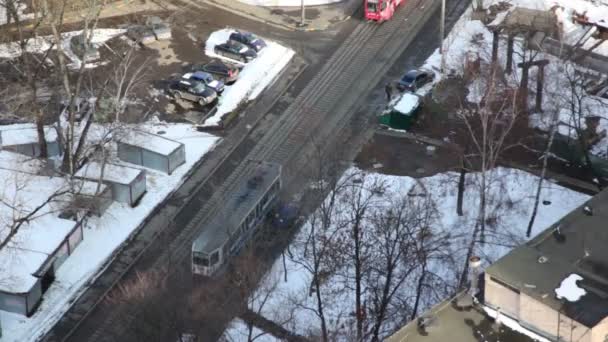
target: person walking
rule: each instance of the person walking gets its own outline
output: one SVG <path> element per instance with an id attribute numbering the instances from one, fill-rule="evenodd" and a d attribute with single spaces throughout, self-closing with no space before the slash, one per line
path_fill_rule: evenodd
<path id="1" fill-rule="evenodd" d="M 392 98 L 392 86 L 390 82 L 386 84 L 385 89 L 386 96 L 387 100 L 387 103 L 391 103 L 390 102 Z"/>

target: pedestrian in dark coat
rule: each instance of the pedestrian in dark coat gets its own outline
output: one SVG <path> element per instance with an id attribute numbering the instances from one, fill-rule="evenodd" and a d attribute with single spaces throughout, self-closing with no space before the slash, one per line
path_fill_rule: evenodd
<path id="1" fill-rule="evenodd" d="M 391 83 L 387 83 L 385 87 L 386 97 L 387 97 L 387 101 L 389 104 L 392 98 L 392 87 Z"/>

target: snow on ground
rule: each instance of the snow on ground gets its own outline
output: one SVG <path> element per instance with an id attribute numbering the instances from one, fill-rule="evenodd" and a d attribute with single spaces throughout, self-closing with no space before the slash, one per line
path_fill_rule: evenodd
<path id="1" fill-rule="evenodd" d="M 270 342 L 277 342 L 277 339 L 270 335 L 252 326 L 248 326 L 245 322 L 239 319 L 234 319 L 230 324 L 230 330 L 224 334 L 218 342 L 239 342 L 243 341 Z"/>
<path id="2" fill-rule="evenodd" d="M 302 0 L 237 0 L 240 2 L 251 5 L 260 6 L 265 6 L 288 7 L 302 6 Z M 344 0 L 304 0 L 304 5 L 309 6 L 323 5 L 327 4 L 336 3 Z"/>
<path id="3" fill-rule="evenodd" d="M 582 276 L 575 274 L 571 274 L 562 281 L 559 288 L 555 289 L 555 292 L 558 299 L 564 298 L 571 302 L 575 302 L 579 300 L 582 296 L 586 294 L 586 291 L 578 286 L 576 282 L 583 280 Z"/>
<path id="4" fill-rule="evenodd" d="M 153 133 L 163 130 L 167 133 L 162 136 L 184 143 L 186 151 L 186 162 L 169 175 L 147 168 L 147 191 L 136 208 L 132 208 L 123 203 L 113 202 L 102 217 L 91 217 L 86 224 L 83 241 L 74 252 L 56 272 L 56 279 L 44 295 L 41 305 L 33 316 L 29 318 L 0 310 L 0 318 L 3 332 L 2 341 L 11 342 L 33 341 L 50 329 L 53 325 L 67 310 L 72 301 L 83 292 L 88 282 L 94 279 L 105 261 L 112 256 L 113 252 L 155 208 L 158 204 L 183 182 L 183 177 L 204 154 L 211 150 L 218 140 L 215 136 L 193 130 L 192 126 L 187 124 L 168 124 L 160 122 L 150 122 L 142 128 Z M 130 163 L 116 162 L 133 167 L 141 168 Z"/>
<path id="5" fill-rule="evenodd" d="M 217 55 L 214 51 L 214 47 L 227 41 L 231 33 L 236 30 L 230 28 L 213 32 L 209 37 L 206 43 L 205 53 L 209 56 L 225 60 L 235 64 L 243 65 L 243 67 L 236 82 L 232 85 L 227 85 L 219 100 L 218 111 L 203 124 L 206 126 L 217 126 L 224 115 L 234 110 L 244 101 L 251 101 L 258 97 L 261 92 L 272 83 L 289 62 L 294 55 L 294 51 L 279 44 L 273 41 L 265 40 L 267 46 L 259 52 L 257 58 L 250 62 L 245 64 Z"/>
<path id="6" fill-rule="evenodd" d="M 556 11 L 559 23 L 563 26 L 563 38 L 568 44 L 576 43 L 583 33 L 585 29 L 572 21 L 572 16 L 575 11 L 580 14 L 585 13 L 589 18 L 590 22 L 597 22 L 608 26 L 608 2 L 591 1 L 583 0 L 509 0 L 508 2 L 514 6 L 518 6 L 532 9 L 549 10 L 555 6 L 560 6 L 563 8 Z M 593 51 L 597 53 L 608 56 L 608 42 L 604 42 Z M 487 9 L 491 4 L 496 4 L 505 0 L 485 0 L 484 4 Z M 595 44 L 596 40 L 592 38 L 585 43 L 584 47 L 589 47 Z"/>
<path id="7" fill-rule="evenodd" d="M 361 184 L 372 184 L 375 179 L 387 183 L 389 191 L 381 196 L 379 209 L 406 194 L 427 194 L 437 210 L 438 218 L 434 234 L 449 233 L 451 243 L 445 253 L 454 256 L 455 260 L 464 260 L 478 212 L 478 174 L 467 174 L 463 217 L 456 214 L 458 173 L 449 172 L 418 180 L 413 178 L 367 173 Z M 486 244 L 476 249 L 475 254 L 481 257 L 485 265 L 495 261 L 516 246 L 526 241 L 525 233 L 533 205 L 538 178 L 526 172 L 514 169 L 498 168 L 489 173 L 488 210 Z M 315 307 L 316 296 L 310 294 L 311 274 L 299 263 L 287 256 L 285 269 L 282 258 L 278 259 L 250 301 L 253 310 L 260 310 L 265 317 L 283 323 L 284 327 L 304 335 L 319 331 L 319 319 L 313 312 L 302 307 Z M 586 201 L 590 197 L 565 188 L 545 180 L 540 199 L 545 203 L 540 205 L 533 230 L 534 236 Z M 328 320 L 332 326 L 352 324 L 353 294 L 336 288 L 327 296 L 330 301 L 326 306 Z M 434 259 L 428 269 L 448 279 L 459 273 L 463 263 L 455 264 Z M 232 336 L 242 336 L 243 323 L 234 322 L 225 334 Z M 307 230 L 305 225 L 294 241 L 305 239 Z M 291 253 L 296 256 L 298 247 L 295 241 L 290 247 Z M 352 168 L 344 176 L 362 171 Z M 339 195 L 335 202 L 339 204 L 342 200 Z M 246 341 L 246 339 L 232 339 L 236 341 Z M 328 280 L 334 287 L 336 282 Z M 294 303 L 301 304 L 294 309 Z"/>
<path id="8" fill-rule="evenodd" d="M 27 52 L 43 54 L 50 49 L 56 50 L 55 39 L 52 35 L 29 39 L 25 48 Z M 82 29 L 77 31 L 65 32 L 61 34 L 62 37 L 61 46 L 64 53 L 71 62 L 67 65 L 71 68 L 76 69 L 80 68 L 81 61 L 72 51 L 70 42 L 71 38 L 82 33 Z M 95 47 L 99 47 L 107 41 L 126 32 L 124 29 L 116 29 L 107 28 L 103 29 L 94 29 L 91 42 Z M 10 59 L 18 57 L 22 52 L 18 41 L 9 43 L 0 44 L 0 58 L 6 58 Z M 100 61 L 95 63 L 86 63 L 85 68 L 93 68 L 100 65 Z"/>
<path id="9" fill-rule="evenodd" d="M 538 53 L 535 60 L 546 59 L 551 62 L 545 67 L 545 88 L 543 98 L 543 113 L 531 113 L 530 118 L 530 126 L 547 131 L 552 120 L 552 113 L 558 112 L 560 125 L 560 133 L 576 138 L 575 130 L 567 128 L 577 126 L 573 121 L 579 119 L 572 111 L 572 94 L 581 98 L 581 103 L 574 104 L 575 112 L 583 116 L 600 116 L 598 131 L 608 130 L 608 100 L 586 94 L 584 89 L 577 87 L 573 92 L 570 81 L 578 76 L 578 71 L 588 71 L 580 66 L 565 62 L 550 54 Z M 446 52 L 446 70 L 462 75 L 466 60 L 478 58 L 482 61 L 482 69 L 489 64 L 491 57 L 492 34 L 480 20 L 470 20 L 471 9 L 469 8 L 458 21 L 444 41 Z M 553 5 L 558 4 L 565 7 L 565 11 L 569 16 L 574 9 L 580 12 L 599 13 L 608 19 L 608 5 L 596 6 L 583 0 L 512 0 L 511 5 L 528 8 L 549 10 Z M 476 78 L 468 86 L 467 102 L 480 103 L 485 95 L 486 81 L 482 78 Z M 440 52 L 436 50 L 425 62 L 424 68 L 436 71 L 436 82 L 442 77 L 439 73 L 441 62 Z M 595 155 L 602 157 L 608 156 L 608 136 L 592 147 L 591 152 Z M 530 72 L 529 86 L 530 90 L 529 108 L 534 108 L 534 90 L 538 72 L 533 68 Z M 512 88 L 518 86 L 521 79 L 521 69 L 515 67 L 511 75 L 505 75 L 505 79 Z M 524 54 L 521 40 L 515 40 L 514 66 L 520 62 Z M 498 60 L 500 65 L 506 65 L 506 38 L 500 40 Z M 570 19 L 563 19 L 566 28 L 576 28 Z M 504 17 L 508 12 L 501 12 L 495 22 Z M 606 47 L 605 53 L 608 57 L 608 41 L 600 47 Z M 498 2 L 486 0 L 485 7 Z M 581 126 L 586 127 L 583 119 Z"/>

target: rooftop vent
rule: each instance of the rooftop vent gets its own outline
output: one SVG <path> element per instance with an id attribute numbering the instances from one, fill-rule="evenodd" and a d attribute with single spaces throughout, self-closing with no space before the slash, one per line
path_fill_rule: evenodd
<path id="1" fill-rule="evenodd" d="M 545 256 L 541 256 L 537 259 L 538 263 L 543 264 L 547 262 L 548 262 L 549 259 Z"/>
<path id="2" fill-rule="evenodd" d="M 553 231 L 553 235 L 555 239 L 558 243 L 564 243 L 566 240 L 566 236 L 561 232 L 561 228 L 560 226 L 556 226 L 558 227 Z"/>
<path id="3" fill-rule="evenodd" d="M 593 210 L 591 206 L 587 205 L 586 204 L 583 208 L 583 212 L 588 216 L 593 216 Z"/>

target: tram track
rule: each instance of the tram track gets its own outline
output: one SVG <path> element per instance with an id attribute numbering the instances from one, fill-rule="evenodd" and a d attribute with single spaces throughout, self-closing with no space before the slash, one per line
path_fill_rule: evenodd
<path id="1" fill-rule="evenodd" d="M 331 136 L 332 131 L 343 129 L 355 111 L 350 109 L 361 99 L 351 94 L 348 105 L 339 106 L 341 101 L 353 85 L 360 91 L 373 87 L 383 75 L 382 71 L 388 69 L 392 63 L 374 64 L 374 58 L 381 48 L 391 47 L 385 59 L 391 61 L 391 55 L 399 55 L 415 37 L 415 33 L 405 40 L 401 39 L 395 44 L 390 39 L 425 22 L 438 6 L 438 0 L 433 0 L 431 6 L 425 6 L 425 16 L 418 17 L 414 20 L 403 20 L 420 10 L 421 0 L 404 7 L 393 20 L 381 25 L 362 23 L 357 27 L 310 82 L 272 125 L 266 134 L 261 137 L 248 153 L 246 159 L 259 160 L 270 160 L 280 163 L 290 170 L 286 178 L 294 177 L 304 164 L 314 156 L 309 155 L 294 162 L 293 160 L 311 141 L 311 132 L 319 133 L 315 139 L 321 140 Z M 190 244 L 199 233 L 201 224 L 208 221 L 237 182 L 250 172 L 246 164 L 241 162 L 208 200 L 200 203 L 202 208 L 153 262 L 150 267 L 161 268 L 171 262 L 187 260 L 190 253 Z M 124 331 L 129 325 L 127 317 L 134 317 L 134 313 L 127 310 L 108 315 L 91 336 L 90 341 L 104 341 L 104 332 L 120 330 Z M 361 73 L 370 73 L 366 87 L 354 83 L 358 78 Z M 201 185 L 193 196 L 199 203 L 198 194 L 206 189 Z"/>

